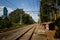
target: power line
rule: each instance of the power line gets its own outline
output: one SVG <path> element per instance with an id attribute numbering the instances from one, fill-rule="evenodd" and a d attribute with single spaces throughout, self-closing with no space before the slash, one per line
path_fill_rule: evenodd
<path id="1" fill-rule="evenodd" d="M 15 8 L 19 8 L 10 2 L 6 0 L 0 0 L 0 4 L 5 5 L 5 6 L 8 6 L 8 5 L 10 6 L 11 5 L 11 6 L 14 6 Z M 4 4 L 5 2 L 6 4 Z M 9 5 L 9 4 L 11 4 Z M 3 3 L 2 3 L 3 2 Z M 7 5 L 8 4 L 8 5 Z"/>
<path id="2" fill-rule="evenodd" d="M 17 8 L 18 8 L 18 7 L 7 0 L 5 0 L 6 2 Z"/>
<path id="3" fill-rule="evenodd" d="M 39 11 L 24 11 L 27 12 L 41 12 Z"/>
<path id="4" fill-rule="evenodd" d="M 3 4 L 2 1 L 5 2 L 2 0 L 0 0 L 0 4 L 7 6 L 5 5 L 7 4 Z"/>

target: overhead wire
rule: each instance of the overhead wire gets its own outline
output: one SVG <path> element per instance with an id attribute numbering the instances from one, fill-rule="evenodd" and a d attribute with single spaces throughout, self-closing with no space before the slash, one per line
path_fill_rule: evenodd
<path id="1" fill-rule="evenodd" d="M 36 14 L 36 11 L 38 13 L 40 11 L 34 10 L 29 10 L 24 12 Z M 31 8 L 33 9 L 35 5 L 34 3 L 36 2 L 33 0 L 32 1 L 32 5 Z M 29 1 L 28 0 L 28 4 L 31 4 Z M 37 2 L 37 4 L 38 4 L 38 3 Z"/>
<path id="2" fill-rule="evenodd" d="M 8 3 L 8 6 L 14 6 L 15 8 L 19 8 L 11 2 L 8 1 L 8 0 L 0 0 L 0 4 L 4 5 L 6 7 Z M 4 4 L 5 3 L 5 4 Z M 9 5 L 10 4 L 10 5 Z"/>
<path id="3" fill-rule="evenodd" d="M 3 3 L 6 3 L 2 0 L 0 0 L 0 4 L 5 6 L 7 5 Z"/>
<path id="4" fill-rule="evenodd" d="M 15 8 L 19 8 L 10 2 L 6 0 L 0 0 L 0 4 L 4 5 L 5 7 L 8 6 L 6 7 L 10 6 L 14 6 Z M 7 4 L 4 4 L 5 3 Z M 9 6 L 9 4 L 10 4 L 10 5 Z"/>
<path id="5" fill-rule="evenodd" d="M 19 8 L 11 2 L 7 0 L 5 0 L 6 2 L 17 8 Z"/>
<path id="6" fill-rule="evenodd" d="M 7 0 L 4 0 L 6 1 L 2 1 L 13 6 L 17 8 L 19 8 L 11 2 Z M 34 0 L 32 0 L 32 8 L 34 8 Z M 31 11 L 25 11 L 28 12 L 40 12 L 38 11 L 33 10 Z M 1 1 L 0 3 L 2 4 Z M 30 5 L 30 2 L 29 3 Z M 5 4 L 4 3 L 4 5 L 5 5 Z"/>

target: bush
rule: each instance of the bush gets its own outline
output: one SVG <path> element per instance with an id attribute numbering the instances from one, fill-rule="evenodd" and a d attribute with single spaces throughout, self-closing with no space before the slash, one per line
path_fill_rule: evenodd
<path id="1" fill-rule="evenodd" d="M 0 19 L 0 29 L 3 29 L 4 28 L 3 23 L 2 19 L 1 21 Z"/>
<path id="2" fill-rule="evenodd" d="M 56 24 L 59 28 L 60 24 L 60 17 L 55 21 L 55 26 Z"/>
<path id="3" fill-rule="evenodd" d="M 0 29 L 8 28 L 12 27 L 12 23 L 10 22 L 8 18 L 7 18 L 0 20 Z"/>
<path id="4" fill-rule="evenodd" d="M 56 37 L 60 38 L 60 16 L 55 22 L 55 24 L 58 28 L 58 30 L 56 30 Z"/>
<path id="5" fill-rule="evenodd" d="M 56 30 L 56 35 L 55 33 L 56 38 L 60 38 L 60 30 Z"/>
<path id="6" fill-rule="evenodd" d="M 18 28 L 22 26 L 18 23 L 12 23 L 14 28 Z"/>

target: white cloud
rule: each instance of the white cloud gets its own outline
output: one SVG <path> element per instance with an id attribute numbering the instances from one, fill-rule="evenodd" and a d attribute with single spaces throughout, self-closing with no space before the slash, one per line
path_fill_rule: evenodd
<path id="1" fill-rule="evenodd" d="M 0 6 L 0 16 L 2 16 L 3 15 L 2 10 L 4 6 Z"/>
<path id="2" fill-rule="evenodd" d="M 3 7 L 5 6 L 0 6 L 0 11 Z"/>
<path id="3" fill-rule="evenodd" d="M 8 12 L 8 14 L 12 12 L 13 10 L 11 8 L 7 8 Z"/>
<path id="4" fill-rule="evenodd" d="M 0 15 L 1 17 L 3 15 L 1 10 Z"/>
<path id="5" fill-rule="evenodd" d="M 4 15 L 3 14 L 3 10 L 4 6 L 0 6 L 0 16 Z M 8 14 L 13 11 L 12 9 L 7 7 L 8 13 Z"/>
<path id="6" fill-rule="evenodd" d="M 39 17 L 38 16 L 38 12 L 27 12 L 25 13 L 30 14 L 30 17 L 31 15 L 33 19 L 37 22 L 38 22 Z"/>

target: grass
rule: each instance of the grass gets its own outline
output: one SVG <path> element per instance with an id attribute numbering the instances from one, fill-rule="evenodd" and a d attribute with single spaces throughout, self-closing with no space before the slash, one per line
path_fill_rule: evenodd
<path id="1" fill-rule="evenodd" d="M 9 28 L 0 29 L 0 33 L 3 32 L 5 32 L 17 29 L 22 27 L 26 27 L 28 25 L 22 24 L 22 25 L 19 23 L 12 23 L 13 26 Z"/>

